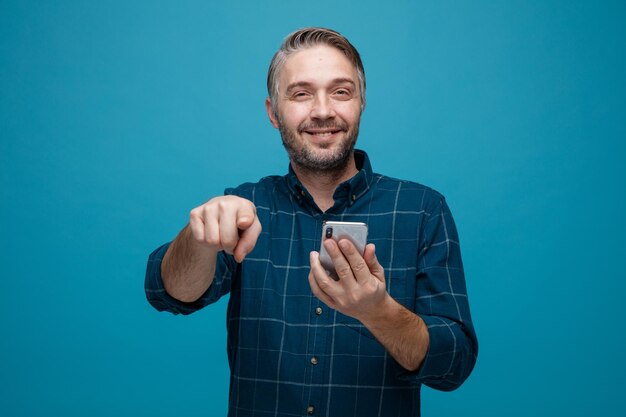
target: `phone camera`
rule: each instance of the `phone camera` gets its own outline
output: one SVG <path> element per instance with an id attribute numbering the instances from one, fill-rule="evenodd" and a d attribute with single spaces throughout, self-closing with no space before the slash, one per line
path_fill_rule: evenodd
<path id="1" fill-rule="evenodd" d="M 326 230 L 325 235 L 326 238 L 332 238 L 333 233 L 333 229 L 332 227 L 328 227 Z"/>

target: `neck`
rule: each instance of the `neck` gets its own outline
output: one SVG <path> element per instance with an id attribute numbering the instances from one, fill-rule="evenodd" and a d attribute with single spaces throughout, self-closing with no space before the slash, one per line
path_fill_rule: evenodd
<path id="1" fill-rule="evenodd" d="M 319 171 L 313 170 L 297 165 L 292 160 L 291 165 L 295 173 L 298 178 L 306 188 L 313 198 L 318 207 L 324 212 L 333 206 L 334 202 L 333 196 L 337 186 L 355 176 L 358 172 L 355 161 L 353 152 L 345 167 L 339 170 L 327 171 Z"/>

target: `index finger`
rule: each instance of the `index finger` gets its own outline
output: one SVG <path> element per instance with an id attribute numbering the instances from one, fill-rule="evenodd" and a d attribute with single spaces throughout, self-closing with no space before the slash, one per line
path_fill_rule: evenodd
<path id="1" fill-rule="evenodd" d="M 262 230 L 261 224 L 258 218 L 256 216 L 253 221 L 251 226 L 244 230 L 240 234 L 239 240 L 233 251 L 234 256 L 236 261 L 240 263 L 254 248 L 256 244 L 258 238 Z"/>
<path id="2" fill-rule="evenodd" d="M 248 229 L 254 223 L 256 216 L 256 208 L 251 202 L 248 204 L 244 204 L 238 208 L 236 215 L 236 224 L 238 229 L 243 230 Z"/>

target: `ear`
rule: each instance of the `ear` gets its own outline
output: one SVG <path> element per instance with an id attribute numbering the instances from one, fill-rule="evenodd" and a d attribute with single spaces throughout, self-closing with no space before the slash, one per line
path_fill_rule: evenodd
<path id="1" fill-rule="evenodd" d="M 266 97 L 265 103 L 266 111 L 268 115 L 270 121 L 273 126 L 273 127 L 277 128 L 279 127 L 278 120 L 272 109 L 271 102 L 269 97 Z"/>

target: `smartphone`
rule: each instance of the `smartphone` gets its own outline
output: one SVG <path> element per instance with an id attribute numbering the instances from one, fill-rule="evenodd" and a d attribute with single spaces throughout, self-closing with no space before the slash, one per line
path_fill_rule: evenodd
<path id="1" fill-rule="evenodd" d="M 339 278 L 336 272 L 332 261 L 323 244 L 326 239 L 333 239 L 337 241 L 345 238 L 351 241 L 362 256 L 367 242 L 367 234 L 368 228 L 366 223 L 360 222 L 325 221 L 322 226 L 322 230 L 320 250 L 320 262 L 330 277 L 337 281 Z"/>

